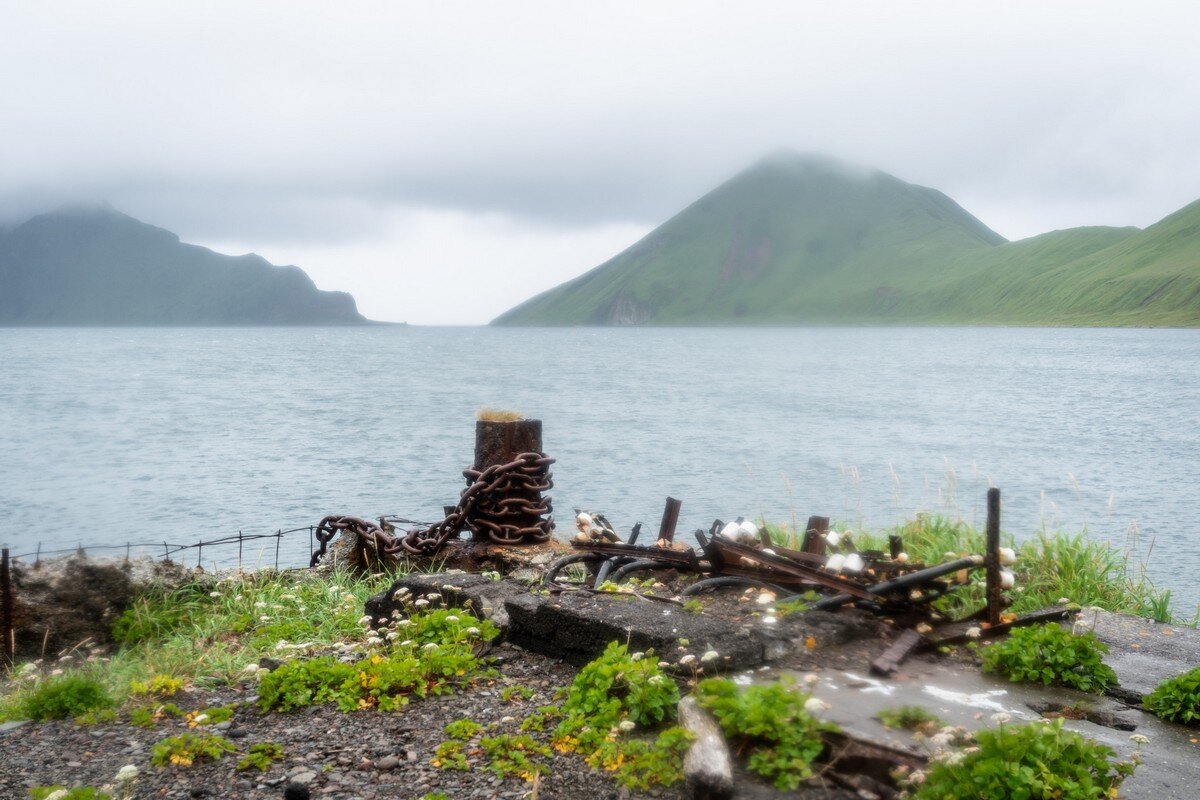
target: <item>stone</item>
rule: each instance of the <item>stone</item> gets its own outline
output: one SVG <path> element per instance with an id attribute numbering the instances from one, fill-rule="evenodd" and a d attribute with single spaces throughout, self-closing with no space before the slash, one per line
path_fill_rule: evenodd
<path id="1" fill-rule="evenodd" d="M 397 581 L 387 590 L 368 599 L 364 605 L 365 614 L 370 616 L 376 625 L 379 618 L 390 618 L 394 610 L 407 614 L 403 603 L 392 598 L 400 589 L 407 589 L 413 598 L 432 593 L 440 593 L 444 606 L 467 609 L 477 616 L 486 617 L 503 630 L 508 624 L 507 611 L 504 602 L 507 598 L 527 593 L 527 588 L 515 581 L 503 580 L 498 581 L 486 576 L 458 571 L 449 571 L 437 573 L 413 573 Z"/>
<path id="2" fill-rule="evenodd" d="M 678 707 L 678 723 L 696 737 L 684 757 L 683 772 L 690 796 L 696 800 L 722 800 L 733 795 L 734 787 L 732 758 L 728 746 L 716 721 L 691 695 L 680 700 Z"/>
<path id="3" fill-rule="evenodd" d="M 395 755 L 389 755 L 379 759 L 375 763 L 375 768 L 381 771 L 390 771 L 399 766 L 400 761 Z"/>
<path id="4" fill-rule="evenodd" d="M 123 559 L 92 559 L 81 551 L 68 557 L 47 559 L 32 565 L 17 560 L 13 566 L 15 642 L 17 660 L 42 657 L 43 653 L 52 656 L 85 643 L 104 646 L 111 643 L 111 626 L 114 619 L 128 607 L 137 593 L 155 586 L 174 589 L 194 576 L 191 572 L 179 565 L 147 558 Z"/>

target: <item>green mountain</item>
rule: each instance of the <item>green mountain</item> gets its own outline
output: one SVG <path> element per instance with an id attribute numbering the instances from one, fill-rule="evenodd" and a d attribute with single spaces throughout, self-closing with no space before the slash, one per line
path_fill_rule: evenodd
<path id="1" fill-rule="evenodd" d="M 939 191 L 906 183 L 879 171 L 859 170 L 827 159 L 790 153 L 773 154 L 720 186 L 608 262 L 503 314 L 494 325 L 917 323 L 1200 325 L 1200 202 L 1147 229 L 1094 227 L 1058 231 L 1010 244 Z"/>
<path id="2" fill-rule="evenodd" d="M 180 242 L 177 235 L 108 209 L 71 209 L 40 215 L 0 235 L 0 325 L 318 325 L 367 323 L 349 293 L 320 291 L 298 266 L 275 267 L 257 255 L 234 257 Z"/>

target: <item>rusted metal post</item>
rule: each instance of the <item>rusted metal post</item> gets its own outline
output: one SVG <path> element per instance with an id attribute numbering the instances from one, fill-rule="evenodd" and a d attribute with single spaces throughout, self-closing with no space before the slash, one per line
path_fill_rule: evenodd
<path id="1" fill-rule="evenodd" d="M 661 522 L 658 539 L 660 541 L 673 542 L 673 538 L 677 525 L 682 502 L 672 497 L 667 497 Z"/>
<path id="2" fill-rule="evenodd" d="M 3 548 L 0 554 L 0 634 L 3 638 L 3 644 L 0 652 L 3 656 L 3 662 L 0 666 L 6 669 L 11 668 L 15 662 L 14 603 L 12 581 L 10 566 L 10 552 L 9 548 Z"/>
<path id="3" fill-rule="evenodd" d="M 987 494 L 986 550 L 985 554 L 987 623 L 991 626 L 999 624 L 1003 607 L 1001 577 L 1000 548 L 1000 489 L 990 488 Z"/>
<path id="4" fill-rule="evenodd" d="M 809 518 L 801 549 L 805 552 L 820 555 L 825 554 L 826 542 L 823 536 L 829 531 L 829 518 L 814 515 Z"/>
<path id="5" fill-rule="evenodd" d="M 481 471 L 493 466 L 509 464 L 523 453 L 542 453 L 542 421 L 533 419 L 508 421 L 477 420 L 474 461 L 474 469 Z M 540 516 L 525 514 L 511 514 L 503 523 L 519 529 L 533 527 L 539 523 Z M 541 492 L 513 489 L 507 496 L 512 500 L 523 499 L 536 506 L 541 500 Z M 488 537 L 477 531 L 473 538 L 478 541 L 488 541 Z"/>

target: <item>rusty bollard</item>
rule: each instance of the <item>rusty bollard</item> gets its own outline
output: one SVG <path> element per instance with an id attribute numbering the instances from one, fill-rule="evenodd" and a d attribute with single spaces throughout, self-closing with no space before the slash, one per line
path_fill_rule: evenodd
<path id="1" fill-rule="evenodd" d="M 476 424 L 474 467 L 466 473 L 469 484 L 474 483 L 479 475 L 494 467 L 506 466 L 505 475 L 489 487 L 475 504 L 466 521 L 476 541 L 487 540 L 503 544 L 528 544 L 544 542 L 550 538 L 553 525 L 549 518 L 552 508 L 550 499 L 542 494 L 551 487 L 549 463 L 542 450 L 542 422 L 538 420 L 499 421 L 480 419 Z"/>

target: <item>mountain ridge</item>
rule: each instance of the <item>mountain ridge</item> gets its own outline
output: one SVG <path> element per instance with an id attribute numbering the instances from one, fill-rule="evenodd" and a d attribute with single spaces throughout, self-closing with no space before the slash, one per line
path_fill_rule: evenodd
<path id="1" fill-rule="evenodd" d="M 1200 304 L 1189 292 L 1200 287 L 1200 200 L 1145 229 L 1096 226 L 1067 229 L 1009 243 L 939 190 L 905 182 L 879 170 L 855 167 L 820 156 L 778 151 L 764 157 L 692 203 L 625 250 L 582 275 L 527 300 L 493 320 L 496 325 L 759 324 L 851 323 L 1124 324 L 1200 325 Z"/>
<path id="2" fill-rule="evenodd" d="M 183 243 L 176 233 L 141 221 L 106 206 L 69 206 L 34 216 L 0 234 L 0 326 L 57 325 L 368 325 L 349 293 L 321 291 L 299 266 L 276 266 L 254 253 L 231 257 L 198 245 Z"/>

